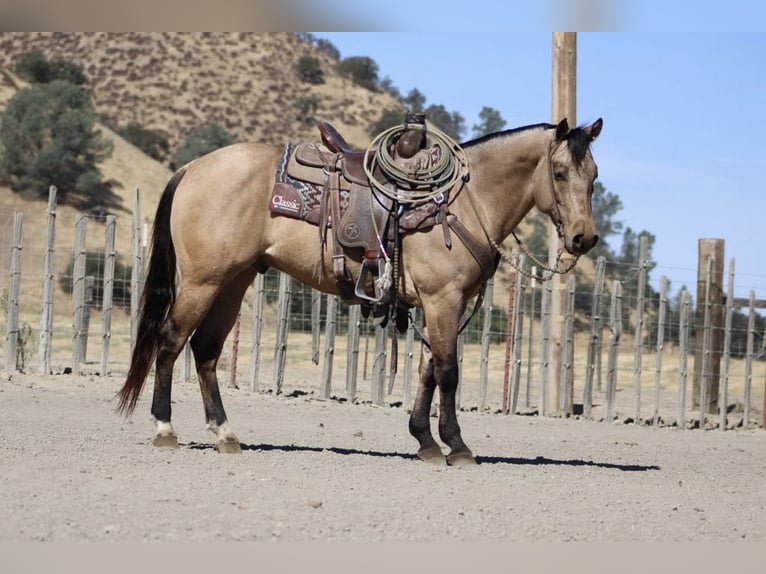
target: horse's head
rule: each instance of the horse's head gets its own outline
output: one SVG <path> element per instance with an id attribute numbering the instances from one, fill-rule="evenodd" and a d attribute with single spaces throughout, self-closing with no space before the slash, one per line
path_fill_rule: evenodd
<path id="1" fill-rule="evenodd" d="M 603 123 L 601 118 L 587 126 L 570 130 L 566 118 L 555 127 L 546 156 L 539 162 L 535 174 L 535 201 L 538 208 L 549 215 L 556 227 L 565 249 L 571 254 L 580 255 L 588 252 L 599 240 L 592 217 L 591 200 L 594 182 L 597 176 L 597 167 L 590 150 L 590 144 L 600 134 Z"/>

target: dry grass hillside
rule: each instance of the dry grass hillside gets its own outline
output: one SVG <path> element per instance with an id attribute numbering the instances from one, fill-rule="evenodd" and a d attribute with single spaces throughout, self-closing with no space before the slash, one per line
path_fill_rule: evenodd
<path id="1" fill-rule="evenodd" d="M 39 49 L 50 59 L 64 59 L 81 65 L 89 80 L 88 86 L 101 121 L 100 130 L 116 144 L 112 158 L 100 166 L 105 179 L 115 183 L 115 193 L 122 199 L 122 210 L 118 210 L 118 251 L 130 252 L 130 220 L 136 187 L 141 189 L 143 221 L 150 223 L 160 193 L 170 174 L 167 168 L 149 158 L 107 128 L 135 122 L 146 128 L 163 130 L 168 134 L 172 151 L 197 126 L 215 120 L 241 140 L 280 143 L 318 137 L 315 125 L 296 119 L 300 99 L 314 95 L 319 103 L 315 117 L 331 121 L 354 146 L 363 147 L 369 143 L 369 126 L 385 108 L 400 105 L 390 94 L 363 89 L 335 73 L 333 59 L 290 33 L 0 33 L 0 109 L 23 83 L 11 73 L 16 57 L 32 49 Z M 36 210 L 41 217 L 26 217 L 25 234 L 43 240 L 45 202 L 29 202 L 19 198 L 7 188 L 0 186 L 0 225 L 8 231 L 13 209 Z M 293 71 L 294 63 L 307 52 L 320 60 L 326 83 L 314 86 L 301 81 Z M 59 220 L 74 221 L 74 213 L 65 206 L 60 209 Z M 503 306 L 507 303 L 501 289 L 496 301 Z M 501 285 L 508 274 L 500 271 Z M 70 241 L 66 234 L 60 241 Z"/>
<path id="2" fill-rule="evenodd" d="M 60 58 L 80 64 L 90 80 L 89 86 L 100 118 L 108 125 L 124 125 L 133 121 L 146 128 L 166 130 L 170 138 L 172 150 L 199 124 L 216 121 L 242 140 L 276 143 L 312 136 L 315 132 L 313 124 L 299 121 L 297 112 L 300 99 L 314 94 L 319 101 L 316 117 L 332 121 L 355 145 L 364 146 L 370 141 L 366 131 L 382 109 L 397 104 L 388 93 L 368 91 L 335 74 L 333 59 L 290 33 L 136 33 L 0 33 L 0 68 L 9 68 L 17 56 L 34 48 L 39 49 L 49 58 Z M 311 85 L 300 81 L 293 69 L 295 62 L 307 52 L 320 60 L 326 81 L 323 85 Z"/>
<path id="3" fill-rule="evenodd" d="M 115 145 L 113 156 L 100 166 L 105 180 L 114 182 L 114 191 L 122 201 L 118 210 L 117 251 L 130 253 L 130 219 L 137 187 L 141 192 L 143 221 L 150 224 L 160 194 L 171 172 L 114 133 L 108 126 L 124 126 L 133 121 L 146 128 L 163 130 L 168 134 L 173 151 L 193 128 L 208 122 L 219 122 L 239 139 L 277 143 L 318 137 L 314 124 L 296 120 L 298 100 L 311 94 L 320 102 L 315 117 L 330 120 L 353 144 L 363 148 L 369 141 L 369 123 L 381 110 L 398 104 L 390 94 L 360 88 L 334 72 L 334 60 L 290 33 L 0 33 L 0 113 L 15 92 L 25 84 L 11 72 L 16 57 L 32 49 L 40 49 L 48 59 L 62 59 L 80 64 L 89 79 L 88 86 L 101 121 L 99 128 Z M 25 237 L 43 243 L 45 202 L 26 201 L 0 184 L 0 242 L 9 234 L 15 208 L 25 211 Z M 321 60 L 326 82 L 320 86 L 301 82 L 292 69 L 295 61 L 307 52 Z M 57 216 L 60 222 L 74 221 L 74 211 L 62 205 Z M 69 245 L 70 224 L 58 224 L 59 241 Z"/>

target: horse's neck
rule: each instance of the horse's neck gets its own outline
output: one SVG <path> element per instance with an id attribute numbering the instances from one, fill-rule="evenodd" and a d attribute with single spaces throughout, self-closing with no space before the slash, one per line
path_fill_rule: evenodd
<path id="1" fill-rule="evenodd" d="M 473 202 L 477 203 L 485 232 L 498 243 L 505 239 L 535 205 L 534 188 L 534 180 L 535 170 L 542 156 L 546 153 L 548 142 L 547 137 L 542 130 L 535 129 L 528 132 L 520 132 L 490 140 L 477 146 L 466 149 L 470 170 L 469 193 L 473 194 Z M 473 209 L 469 198 L 462 198 L 461 211 Z"/>

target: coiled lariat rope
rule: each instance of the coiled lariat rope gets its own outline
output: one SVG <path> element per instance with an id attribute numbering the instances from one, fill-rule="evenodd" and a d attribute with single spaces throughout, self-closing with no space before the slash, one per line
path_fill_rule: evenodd
<path id="1" fill-rule="evenodd" d="M 439 147 L 440 153 L 430 156 L 435 160 L 422 167 L 407 169 L 397 163 L 392 155 L 391 151 L 399 136 L 410 128 L 407 124 L 395 126 L 384 131 L 374 138 L 364 155 L 363 167 L 371 185 L 379 192 L 401 204 L 418 206 L 435 199 L 455 186 L 458 181 L 465 180 L 468 175 L 468 163 L 464 150 L 446 134 L 428 122 L 426 122 L 428 136 L 430 140 L 429 147 Z M 396 185 L 390 186 L 378 181 L 373 175 L 377 166 Z"/>

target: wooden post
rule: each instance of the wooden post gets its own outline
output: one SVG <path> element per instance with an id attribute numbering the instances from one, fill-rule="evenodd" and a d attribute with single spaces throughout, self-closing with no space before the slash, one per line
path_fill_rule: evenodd
<path id="1" fill-rule="evenodd" d="M 182 364 L 182 382 L 187 383 L 191 382 L 191 374 L 192 354 L 190 341 L 190 337 L 185 343 L 183 351 Z"/>
<path id="2" fill-rule="evenodd" d="M 576 76 L 577 54 L 577 35 L 573 32 L 554 32 L 552 50 L 552 123 L 556 124 L 566 118 L 570 127 L 576 126 Z M 562 342 L 564 303 L 564 294 L 567 278 L 563 275 L 551 277 L 552 288 L 551 292 L 550 331 L 549 341 L 550 347 L 550 368 L 548 372 L 551 387 L 556 395 L 551 402 L 554 410 L 561 404 L 559 379 L 562 368 Z M 551 221 L 548 226 L 548 262 L 550 266 L 555 265 L 560 245 L 556 228 Z M 562 265 L 566 265 L 572 258 L 568 255 L 562 255 L 561 260 Z M 571 388 L 567 390 L 572 396 Z"/>
<path id="3" fill-rule="evenodd" d="M 85 276 L 84 287 L 83 309 L 82 318 L 82 345 L 81 349 L 83 362 L 87 362 L 87 357 L 88 339 L 90 331 L 90 316 L 94 298 L 95 277 L 91 275 Z"/>
<path id="4" fill-rule="evenodd" d="M 639 240 L 639 259 L 638 264 L 639 268 L 638 277 L 636 311 L 636 324 L 634 340 L 634 424 L 640 424 L 641 402 L 642 347 L 643 343 L 645 290 L 647 278 L 648 256 L 648 236 L 642 235 Z"/>
<path id="5" fill-rule="evenodd" d="M 710 372 L 711 356 L 710 358 L 711 335 L 711 290 L 712 268 L 713 262 L 712 257 L 708 257 L 706 264 L 704 297 L 702 357 L 702 363 L 700 371 L 700 379 L 703 383 L 699 385 L 699 396 L 698 400 L 699 412 L 699 428 L 704 429 L 705 425 L 707 408 L 703 407 L 707 404 L 708 373 Z M 697 371 L 695 359 L 695 371 Z"/>
<path id="6" fill-rule="evenodd" d="M 43 279 L 43 295 L 38 354 L 40 374 L 51 374 L 51 357 L 53 333 L 54 278 L 55 264 L 55 231 L 57 190 L 56 186 L 50 186 L 49 191 L 47 214 L 47 225 L 45 239 L 45 249 Z"/>
<path id="7" fill-rule="evenodd" d="M 481 358 L 480 371 L 480 390 L 479 411 L 483 412 L 486 406 L 489 366 L 489 355 L 492 315 L 493 292 L 494 286 L 494 278 L 490 278 L 487 282 L 483 307 L 483 316 L 481 340 L 480 354 Z"/>
<path id="8" fill-rule="evenodd" d="M 679 322 L 679 376 L 678 399 L 678 408 L 677 427 L 681 430 L 685 430 L 686 426 L 686 405 L 687 369 L 687 361 L 689 338 L 689 330 L 691 299 L 690 293 L 684 289 L 681 294 L 681 304 Z"/>
<path id="9" fill-rule="evenodd" d="M 403 381 L 403 405 L 406 409 L 412 402 L 412 378 L 414 354 L 414 345 L 415 323 L 419 318 L 419 309 L 416 307 L 408 326 L 405 342 L 405 355 Z"/>
<path id="10" fill-rule="evenodd" d="M 729 264 L 729 274 L 725 310 L 724 340 L 723 347 L 723 360 L 722 377 L 719 401 L 719 429 L 725 432 L 727 425 L 728 393 L 731 338 L 734 304 L 734 288 L 735 266 L 735 259 L 731 258 Z"/>
<path id="11" fill-rule="evenodd" d="M 574 326 L 575 275 L 568 273 L 567 282 L 567 290 L 565 304 L 562 357 L 563 361 L 560 377 L 560 398 L 559 411 L 562 417 L 569 417 L 573 412 L 573 368 Z"/>
<path id="12" fill-rule="evenodd" d="M 284 378 L 284 369 L 286 361 L 287 339 L 289 330 L 290 312 L 291 286 L 291 280 L 290 276 L 280 271 L 279 279 L 278 317 L 277 334 L 275 345 L 275 353 L 273 377 L 273 385 L 275 394 L 280 394 Z"/>
<path id="13" fill-rule="evenodd" d="M 515 316 L 513 320 L 513 347 L 511 381 L 511 395 L 509 413 L 513 414 L 517 411 L 519 392 L 521 368 L 521 356 L 523 340 L 523 330 L 525 299 L 525 277 L 524 273 L 518 273 L 516 277 L 514 309 Z M 520 269 L 524 269 L 526 255 L 521 255 L 518 259 L 518 264 Z"/>
<path id="14" fill-rule="evenodd" d="M 136 188 L 135 195 L 132 225 L 132 258 L 131 281 L 131 329 L 130 348 L 132 353 L 136 341 L 138 325 L 138 315 L 144 274 L 143 269 L 144 262 L 142 241 L 141 222 L 140 193 L 138 188 Z"/>
<path id="15" fill-rule="evenodd" d="M 347 366 L 346 373 L 346 392 L 349 400 L 354 401 L 357 393 L 357 383 L 361 321 L 361 309 L 360 305 L 349 305 L 348 324 Z"/>
<path id="16" fill-rule="evenodd" d="M 311 314 L 312 336 L 312 355 L 311 359 L 315 366 L 319 364 L 320 330 L 321 316 L 321 307 L 322 293 L 315 289 L 311 289 Z"/>
<path id="17" fill-rule="evenodd" d="M 335 346 L 335 342 L 337 319 L 338 297 L 334 295 L 327 295 L 326 320 L 325 348 L 322 380 L 320 394 L 324 398 L 330 398 L 331 394 L 331 385 Z"/>
<path id="18" fill-rule="evenodd" d="M 705 397 L 706 401 L 705 412 L 714 412 L 718 405 L 721 356 L 722 352 L 722 336 L 724 324 L 723 289 L 724 239 L 699 239 L 698 244 L 698 265 L 696 315 L 697 330 L 703 324 L 706 306 L 705 293 L 707 282 L 707 262 L 709 257 L 712 261 L 712 274 L 710 278 L 710 299 L 709 306 L 710 318 L 709 347 L 707 353 L 710 361 L 705 362 L 704 338 L 699 336 L 695 338 L 693 381 L 693 407 L 698 408 L 700 404 L 700 385 L 702 378 L 702 365 L 706 366 L 705 389 Z"/>
<path id="19" fill-rule="evenodd" d="M 115 249 L 116 217 L 112 215 L 106 215 L 105 240 L 103 284 L 102 291 L 102 336 L 100 372 L 103 377 L 108 374 L 109 355 L 111 338 L 111 328 L 113 301 L 113 295 L 115 260 L 116 256 Z"/>
<path id="20" fill-rule="evenodd" d="M 506 341 L 504 367 L 502 404 L 501 413 L 508 414 L 510 410 L 510 400 L 511 390 L 510 379 L 512 359 L 514 348 L 514 341 L 513 337 L 516 299 L 515 294 L 518 272 L 516 268 L 518 265 L 518 260 L 515 250 L 510 257 L 514 263 L 511 267 L 509 274 L 508 304 L 506 322 Z"/>
<path id="21" fill-rule="evenodd" d="M 531 405 L 530 395 L 531 387 L 532 363 L 533 351 L 534 329 L 536 302 L 537 282 L 536 275 L 537 271 L 536 266 L 533 266 L 531 271 L 530 290 L 529 330 L 528 333 L 528 345 L 526 378 L 525 393 L 525 398 L 524 405 L 527 410 Z"/>
<path id="22" fill-rule="evenodd" d="M 655 381 L 653 401 L 653 410 L 652 419 L 654 427 L 659 424 L 659 406 L 664 344 L 664 332 L 667 302 L 667 293 L 668 279 L 665 275 L 661 276 L 658 313 L 657 328 L 656 354 L 655 373 Z"/>
<path id="23" fill-rule="evenodd" d="M 586 363 L 586 372 L 583 396 L 583 415 L 587 418 L 591 417 L 593 398 L 593 382 L 597 364 L 597 356 L 601 354 L 601 340 L 603 327 L 601 314 L 605 269 L 605 256 L 598 256 L 596 263 L 596 270 L 591 310 L 591 326 Z M 601 383 L 599 379 L 598 384 L 598 390 L 601 391 Z"/>
<path id="24" fill-rule="evenodd" d="M 264 274 L 258 273 L 254 279 L 253 300 L 252 335 L 252 340 L 250 364 L 250 391 L 255 392 L 258 387 L 258 379 L 260 364 L 261 337 L 263 322 L 264 284 Z"/>
<path id="25" fill-rule="evenodd" d="M 751 400 L 752 376 L 752 371 L 754 347 L 755 323 L 755 292 L 751 289 L 749 299 L 748 329 L 747 331 L 746 358 L 744 393 L 743 427 L 748 428 L 749 424 Z"/>
<path id="26" fill-rule="evenodd" d="M 614 417 L 615 399 L 617 384 L 617 368 L 619 345 L 622 332 L 622 286 L 619 281 L 614 280 L 612 286 L 610 308 L 610 319 L 611 337 L 608 357 L 607 374 L 606 403 L 607 403 L 605 420 L 610 423 Z"/>
<path id="27" fill-rule="evenodd" d="M 73 270 L 73 340 L 72 373 L 76 375 L 80 373 L 80 363 L 84 358 L 84 348 L 83 341 L 85 336 L 83 323 L 85 300 L 86 244 L 86 233 L 88 217 L 82 214 L 77 217 L 76 223 Z"/>
<path id="28" fill-rule="evenodd" d="M 231 362 L 229 388 L 239 389 L 237 381 L 238 355 L 241 327 L 241 311 L 238 312 L 232 332 L 232 341 Z"/>
<path id="29" fill-rule="evenodd" d="M 15 211 L 14 215 L 13 232 L 11 247 L 11 270 L 7 314 L 8 312 L 6 357 L 6 369 L 10 374 L 18 369 L 19 325 L 20 287 L 21 283 L 22 257 L 23 214 L 19 211 Z"/>
<path id="30" fill-rule="evenodd" d="M 552 277 L 544 282 L 541 303 L 541 340 L 539 394 L 538 399 L 540 416 L 545 416 L 550 410 L 547 405 L 548 401 L 549 374 L 550 348 L 551 319 Z"/>
<path id="31" fill-rule="evenodd" d="M 388 329 L 376 324 L 375 329 L 375 354 L 371 379 L 372 385 L 371 394 L 373 403 L 377 405 L 384 405 L 384 398 L 386 362 L 386 344 Z"/>

